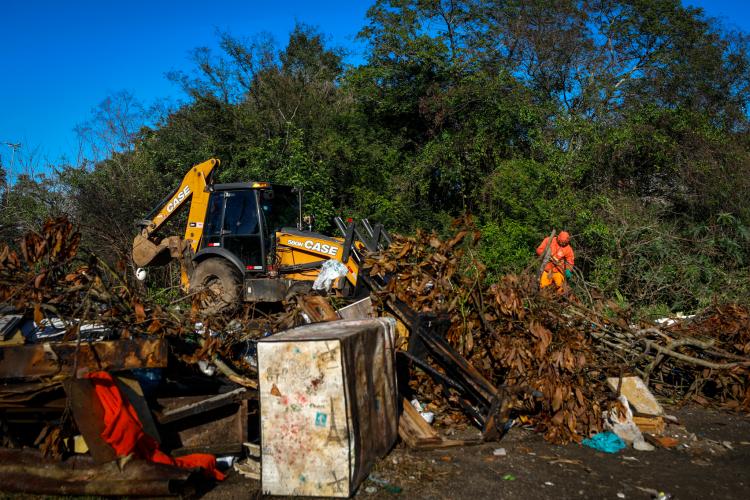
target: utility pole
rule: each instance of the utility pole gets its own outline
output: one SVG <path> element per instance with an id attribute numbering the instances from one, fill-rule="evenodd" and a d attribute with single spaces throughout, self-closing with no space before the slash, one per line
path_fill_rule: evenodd
<path id="1" fill-rule="evenodd" d="M 21 143 L 17 143 L 5 142 L 3 144 L 11 148 L 12 150 L 12 156 L 9 173 L 10 171 L 11 173 L 14 165 L 14 160 L 16 152 L 21 148 Z"/>
<path id="2" fill-rule="evenodd" d="M 12 152 L 11 161 L 10 166 L 6 173 L 2 188 L 4 188 L 3 198 L 7 198 L 6 197 L 10 190 L 10 177 L 13 171 L 16 152 L 21 148 L 21 143 L 3 142 L 2 144 L 7 146 L 11 148 Z"/>

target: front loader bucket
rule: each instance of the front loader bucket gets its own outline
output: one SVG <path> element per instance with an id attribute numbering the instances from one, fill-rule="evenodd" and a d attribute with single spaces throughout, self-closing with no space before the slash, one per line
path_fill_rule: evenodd
<path id="1" fill-rule="evenodd" d="M 134 262 L 137 267 L 145 267 L 165 264 L 171 257 L 169 243 L 168 239 L 164 239 L 157 245 L 147 238 L 139 234 L 134 238 L 132 252 L 132 257 Z"/>

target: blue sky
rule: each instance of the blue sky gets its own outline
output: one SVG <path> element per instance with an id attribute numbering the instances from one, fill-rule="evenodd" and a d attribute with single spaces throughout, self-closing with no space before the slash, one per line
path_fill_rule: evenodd
<path id="1" fill-rule="evenodd" d="M 260 32 L 270 32 L 282 46 L 297 21 L 314 26 L 327 36 L 332 45 L 344 47 L 351 51 L 350 61 L 360 61 L 364 48 L 353 39 L 364 23 L 370 0 L 284 0 L 275 2 L 227 0 L 202 1 L 192 0 L 64 0 L 4 0 L 0 5 L 0 153 L 6 166 L 10 164 L 11 150 L 4 142 L 22 143 L 21 152 L 28 157 L 32 151 L 43 171 L 46 163 L 57 163 L 63 155 L 74 161 L 78 146 L 73 128 L 88 118 L 93 107 L 109 95 L 126 89 L 147 106 L 160 98 L 181 99 L 180 90 L 163 76 L 170 70 L 190 69 L 189 52 L 197 46 L 216 47 L 218 29 L 239 36 L 251 36 Z M 720 18 L 728 26 L 750 31 L 748 0 L 684 0 L 689 4 L 704 8 L 709 15 Z"/>

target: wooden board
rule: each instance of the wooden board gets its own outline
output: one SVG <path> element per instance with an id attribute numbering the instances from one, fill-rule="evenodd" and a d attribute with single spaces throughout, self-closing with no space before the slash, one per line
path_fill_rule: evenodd
<path id="1" fill-rule="evenodd" d="M 225 394 L 158 398 L 157 402 L 163 409 L 159 421 L 162 426 L 162 435 L 165 447 L 172 450 L 172 454 L 176 456 L 199 452 L 203 453 L 226 454 L 242 452 L 242 443 L 247 442 L 248 430 L 248 405 L 245 396 L 250 395 L 249 391 L 239 389 Z"/>
<path id="2" fill-rule="evenodd" d="M 399 435 L 404 442 L 411 448 L 418 449 L 432 449 L 454 447 L 480 443 L 481 439 L 471 440 L 448 440 L 441 437 L 433 428 L 405 398 L 402 402 L 402 412 L 399 419 Z"/>
<path id="3" fill-rule="evenodd" d="M 656 434 L 662 434 L 665 429 L 665 420 L 661 417 L 648 417 L 634 416 L 633 419 L 634 422 L 643 433 Z"/>

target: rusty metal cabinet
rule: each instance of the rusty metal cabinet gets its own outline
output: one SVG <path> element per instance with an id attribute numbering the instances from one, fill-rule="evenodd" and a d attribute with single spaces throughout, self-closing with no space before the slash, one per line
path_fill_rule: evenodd
<path id="1" fill-rule="evenodd" d="M 264 492 L 275 495 L 350 496 L 368 473 L 373 463 L 393 446 L 398 432 L 398 403 L 395 373 L 394 322 L 390 317 L 364 320 L 348 320 L 308 325 L 277 334 L 258 343 L 258 352 L 261 416 L 262 468 L 262 485 Z"/>

